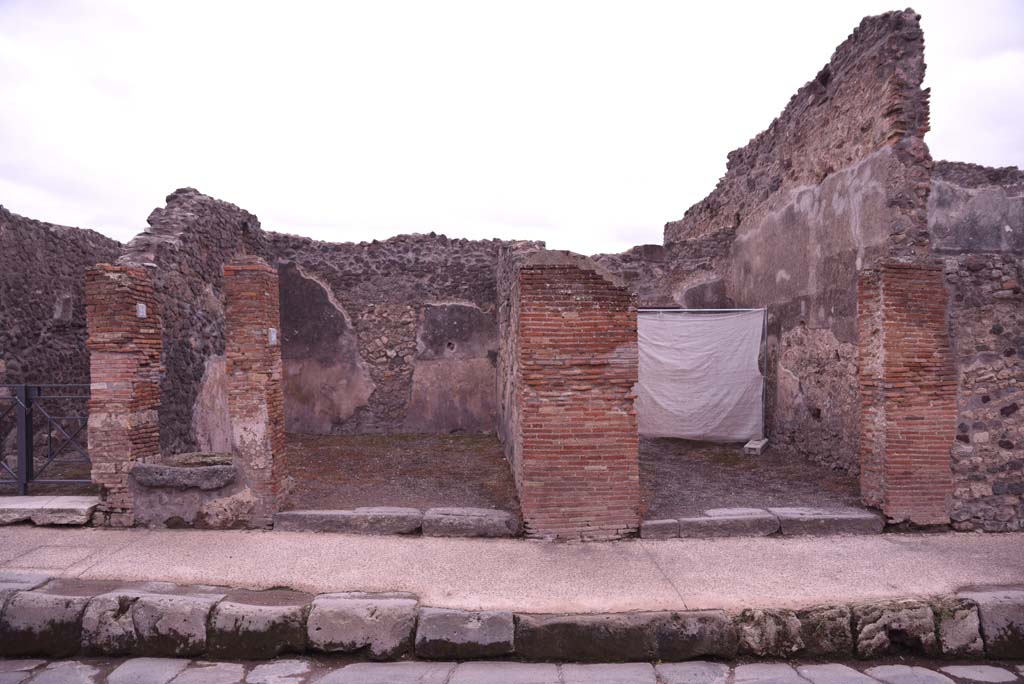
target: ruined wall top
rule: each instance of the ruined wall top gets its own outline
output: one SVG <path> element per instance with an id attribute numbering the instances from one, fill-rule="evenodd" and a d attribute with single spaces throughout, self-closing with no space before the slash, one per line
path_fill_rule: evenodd
<path id="1" fill-rule="evenodd" d="M 1009 188 L 1020 186 L 1024 189 L 1024 171 L 1014 166 L 1000 167 L 988 167 L 970 163 L 946 161 L 935 161 L 932 173 L 933 179 L 943 180 L 960 186 L 974 188 L 988 186 L 1001 186 Z"/>
<path id="2" fill-rule="evenodd" d="M 909 9 L 866 18 L 835 51 L 829 63 L 794 95 L 778 118 L 746 146 L 729 153 L 726 174 L 707 198 L 689 209 L 681 220 L 665 224 L 665 245 L 734 229 L 742 218 L 783 188 L 820 183 L 824 178 L 881 148 L 912 138 L 920 139 L 929 128 L 928 92 L 919 88 L 924 77 L 923 38 L 918 15 Z M 913 151 L 923 161 L 928 161 L 927 149 Z"/>

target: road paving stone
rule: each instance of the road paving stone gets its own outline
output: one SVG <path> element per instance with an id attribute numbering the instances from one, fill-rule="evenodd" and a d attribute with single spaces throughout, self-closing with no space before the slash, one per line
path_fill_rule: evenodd
<path id="1" fill-rule="evenodd" d="M 656 673 L 660 681 L 664 684 L 726 684 L 730 668 L 724 664 L 701 661 L 693 661 L 682 663 L 663 663 L 656 666 Z"/>
<path id="2" fill-rule="evenodd" d="M 394 663 L 358 663 L 334 670 L 315 682 L 317 684 L 446 684 L 456 663 L 426 662 L 396 662 Z"/>
<path id="3" fill-rule="evenodd" d="M 558 668 L 555 664 L 521 663 L 499 662 L 501 663 L 464 663 L 457 666 L 448 683 L 450 684 L 560 684 Z"/>
<path id="4" fill-rule="evenodd" d="M 567 664 L 561 666 L 562 684 L 656 684 L 655 673 L 653 666 L 647 663 L 620 663 L 616 664 Z"/>
<path id="5" fill-rule="evenodd" d="M 167 684 L 185 669 L 191 661 L 183 659 L 161 658 L 135 658 L 126 661 L 117 667 L 108 677 L 107 684 Z"/>
<path id="6" fill-rule="evenodd" d="M 808 680 L 813 684 L 876 684 L 875 680 L 852 668 L 841 664 L 816 664 L 812 665 L 797 666 L 797 671 L 799 675 Z"/>
<path id="7" fill-rule="evenodd" d="M 307 680 L 306 676 L 313 669 L 309 662 L 303 660 L 293 659 L 291 660 L 283 660 L 258 665 L 251 670 L 246 679 L 246 684 L 301 684 Z"/>
<path id="8" fill-rule="evenodd" d="M 869 668 L 864 672 L 871 677 L 887 684 L 953 684 L 953 680 L 939 673 L 923 667 L 896 664 L 898 665 L 885 665 Z"/>
<path id="9" fill-rule="evenodd" d="M 58 661 L 51 663 L 43 670 L 34 676 L 31 681 L 32 684 L 99 684 L 101 672 L 99 668 L 79 661 Z"/>
<path id="10" fill-rule="evenodd" d="M 737 666 L 734 671 L 734 678 L 735 684 L 807 684 L 807 681 L 800 677 L 792 666 L 779 663 L 754 663 Z"/>
<path id="11" fill-rule="evenodd" d="M 959 679 L 975 682 L 994 683 L 999 684 L 1017 681 L 1017 675 L 1005 668 L 988 665 L 956 665 L 939 668 L 941 672 Z"/>
<path id="12" fill-rule="evenodd" d="M 182 672 L 172 680 L 171 684 L 240 684 L 244 681 L 245 669 L 243 665 L 235 663 L 224 663 L 196 662 L 191 664 Z"/>

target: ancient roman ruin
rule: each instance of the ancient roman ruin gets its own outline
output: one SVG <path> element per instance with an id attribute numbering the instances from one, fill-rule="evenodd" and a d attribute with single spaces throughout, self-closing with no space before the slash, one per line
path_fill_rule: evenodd
<path id="1" fill-rule="evenodd" d="M 38 222 L 0 208 L 0 384 L 88 383 L 88 454 L 101 497 L 94 524 L 270 527 L 293 485 L 283 457 L 290 435 L 497 434 L 516 490 L 525 535 L 561 539 L 612 539 L 636 535 L 644 518 L 634 386 L 638 375 L 637 310 L 644 307 L 767 308 L 766 431 L 773 450 L 859 478 L 859 498 L 893 524 L 1001 532 L 1024 529 L 1024 171 L 932 160 L 926 141 L 930 118 L 920 17 L 908 10 L 866 18 L 764 132 L 728 156 L 727 172 L 708 197 L 665 225 L 663 244 L 589 257 L 547 250 L 539 242 L 453 240 L 433 232 L 362 243 L 327 243 L 266 229 L 246 210 L 186 187 L 170 194 L 137 237 L 124 246 L 93 231 Z M 426 519 L 392 511 L 387 525 L 427 530 Z M 430 524 L 459 527 L 459 513 L 437 509 Z"/>

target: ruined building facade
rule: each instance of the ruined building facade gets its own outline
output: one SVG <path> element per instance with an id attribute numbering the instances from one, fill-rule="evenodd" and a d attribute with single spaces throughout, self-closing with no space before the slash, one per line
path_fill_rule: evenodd
<path id="1" fill-rule="evenodd" d="M 284 429 L 308 433 L 496 431 L 503 437 L 524 505 L 546 529 L 587 529 L 612 536 L 634 527 L 639 513 L 633 493 L 636 433 L 629 380 L 635 373 L 635 311 L 638 306 L 768 307 L 767 432 L 773 444 L 806 459 L 860 475 L 863 498 L 897 521 L 996 531 L 1024 528 L 1024 293 L 1024 172 L 932 160 L 925 139 L 929 127 L 923 37 L 917 16 L 906 10 L 865 19 L 767 129 L 729 157 L 726 173 L 710 195 L 664 227 L 664 243 L 591 258 L 544 257 L 541 243 L 457 240 L 437 235 L 409 235 L 368 243 L 327 243 L 264 230 L 253 214 L 190 189 L 176 191 L 150 216 L 148 229 L 124 247 L 93 232 L 34 222 L 0 210 L 0 383 L 88 380 L 84 290 L 86 269 L 100 261 L 149 273 L 163 325 L 158 420 L 161 453 L 232 448 L 225 324 L 225 265 L 247 254 L 275 268 L 279 286 Z M 558 443 L 562 455 L 604 444 L 609 478 L 573 481 L 573 494 L 556 485 L 565 482 L 540 409 L 545 396 L 594 408 L 594 434 Z M 559 318 L 579 316 L 578 302 L 610 322 L 607 339 L 588 350 L 560 337 Z M 570 386 L 550 372 L 552 366 L 583 373 L 582 355 L 603 354 L 599 372 Z M 559 506 L 572 496 L 604 506 Z M 536 484 L 527 498 L 521 483 Z"/>

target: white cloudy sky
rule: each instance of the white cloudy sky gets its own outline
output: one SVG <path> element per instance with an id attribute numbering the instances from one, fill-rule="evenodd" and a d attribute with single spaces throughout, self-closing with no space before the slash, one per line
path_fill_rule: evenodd
<path id="1" fill-rule="evenodd" d="M 549 246 L 590 253 L 661 241 L 662 226 L 708 193 L 724 171 L 726 155 L 768 125 L 799 86 L 814 76 L 863 16 L 897 8 L 890 2 L 661 2 L 543 1 L 281 2 L 0 0 L 0 204 L 17 213 L 53 222 L 90 227 L 124 241 L 145 227 L 145 218 L 176 187 L 191 186 L 257 213 L 266 228 L 337 241 L 382 238 L 402 232 L 444 232 L 450 236 L 545 239 Z M 917 1 L 925 30 L 933 129 L 928 138 L 934 157 L 1024 167 L 1024 0 Z"/>

